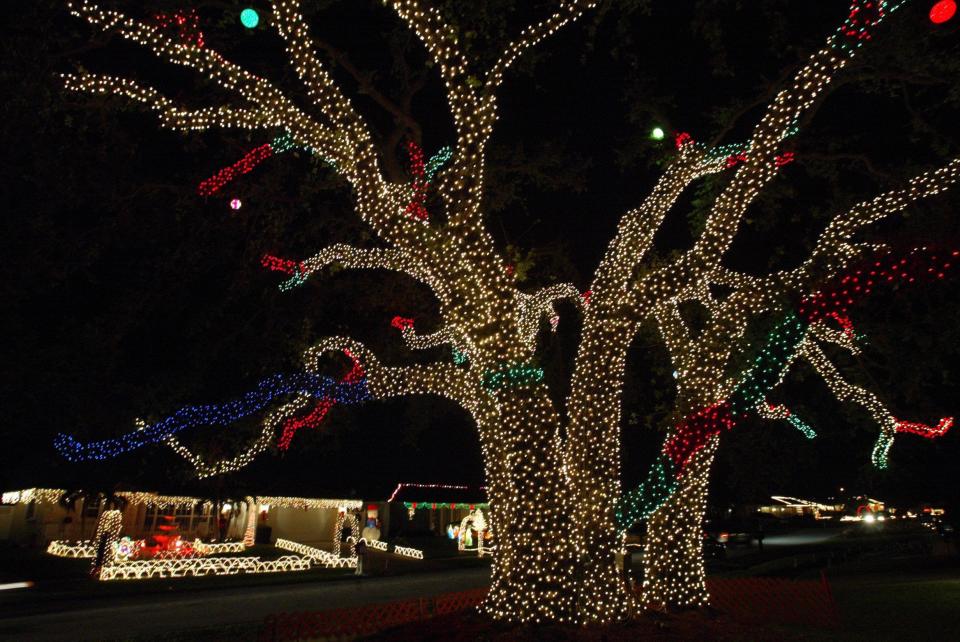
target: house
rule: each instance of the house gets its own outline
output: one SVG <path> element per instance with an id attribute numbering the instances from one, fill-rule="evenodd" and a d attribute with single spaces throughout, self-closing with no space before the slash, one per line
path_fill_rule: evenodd
<path id="1" fill-rule="evenodd" d="M 136 539 L 155 535 L 162 529 L 169 532 L 172 528 L 183 539 L 246 539 L 252 540 L 256 528 L 273 543 L 278 537 L 308 544 L 331 543 L 343 519 L 340 515 L 359 511 L 364 505 L 360 500 L 264 496 L 248 497 L 223 501 L 218 514 L 214 502 L 198 497 L 164 495 L 152 492 L 122 491 L 114 494 L 122 514 L 122 533 Z M 3 493 L 0 504 L 0 540 L 23 546 L 45 546 L 52 540 L 78 541 L 93 539 L 101 512 L 110 508 L 105 497 L 98 494 L 83 496 L 70 506 L 66 491 L 62 489 L 31 488 Z"/>
<path id="2" fill-rule="evenodd" d="M 416 483 L 399 483 L 386 501 L 380 503 L 381 527 L 384 532 L 389 534 L 388 539 L 400 535 L 422 534 L 431 533 L 440 536 L 446 536 L 451 525 L 459 526 L 462 520 L 477 508 L 487 513 L 489 506 L 485 488 L 460 485 Z"/>

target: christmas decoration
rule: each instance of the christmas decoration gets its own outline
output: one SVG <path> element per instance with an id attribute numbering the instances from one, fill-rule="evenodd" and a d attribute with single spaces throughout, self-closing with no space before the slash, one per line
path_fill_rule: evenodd
<path id="1" fill-rule="evenodd" d="M 215 174 L 201 182 L 196 189 L 200 196 L 210 196 L 215 194 L 228 184 L 240 176 L 249 173 L 264 161 L 272 156 L 289 150 L 295 146 L 290 134 L 284 134 L 274 139 L 271 143 L 260 145 L 249 152 L 233 164 L 220 170 Z M 234 198 L 230 205 L 237 210 L 240 205 L 234 206 L 233 202 L 239 200 Z"/>
<path id="2" fill-rule="evenodd" d="M 309 110 L 264 77 L 253 75 L 210 49 L 86 0 L 73 0 L 70 9 L 100 31 L 121 36 L 212 81 L 235 98 L 223 104 L 194 110 L 132 79 L 84 72 L 64 77 L 67 89 L 126 97 L 153 110 L 164 126 L 187 131 L 232 127 L 287 133 L 291 144 L 329 162 L 348 185 L 357 215 L 377 239 L 377 247 L 329 246 L 303 262 L 274 258 L 264 264 L 290 277 L 279 287 L 287 291 L 331 264 L 348 269 L 385 269 L 406 274 L 431 289 L 439 305 L 437 331 L 418 335 L 412 322 L 399 327 L 402 339 L 413 351 L 448 344 L 441 361 L 384 367 L 364 345 L 346 336 L 321 339 L 304 356 L 305 372 L 269 380 L 249 401 L 171 417 L 119 439 L 84 444 L 63 435 L 56 444 L 73 459 L 101 458 L 163 440 L 184 454 L 174 433 L 189 426 L 227 423 L 277 402 L 264 421 L 264 432 L 243 456 L 224 462 L 205 463 L 190 455 L 200 473 L 232 470 L 250 461 L 291 418 L 310 414 L 310 400 L 329 398 L 342 402 L 423 394 L 443 396 L 463 406 L 476 421 L 489 491 L 488 523 L 497 535 L 490 590 L 481 608 L 494 618 L 516 622 L 607 622 L 628 616 L 633 599 L 615 562 L 623 538 L 615 516 L 636 510 L 621 499 L 620 414 L 627 351 L 643 322 L 655 323 L 669 352 L 677 388 L 677 416 L 640 495 L 654 502 L 637 510 L 647 516 L 643 602 L 651 605 L 698 606 L 708 603 L 701 551 L 707 480 L 719 439 L 749 412 L 787 420 L 794 415 L 767 398 L 796 358 L 811 363 L 837 397 L 865 405 L 882 426 L 873 461 L 881 466 L 898 431 L 935 435 L 949 424 L 923 427 L 893 418 L 871 393 L 844 382 L 819 343 L 857 347 L 847 307 L 861 298 L 830 276 L 843 273 L 873 248 L 854 239 L 864 229 L 952 186 L 958 180 L 958 159 L 834 216 L 818 239 L 810 258 L 796 268 L 759 277 L 737 272 L 723 261 L 750 206 L 773 178 L 789 179 L 786 165 L 803 161 L 785 147 L 862 45 L 880 38 L 884 24 L 901 4 L 879 0 L 855 0 L 826 44 L 785 82 L 745 141 L 710 147 L 686 132 L 675 135 L 676 150 L 647 198 L 624 214 L 587 290 L 559 283 L 534 293 L 521 291 L 515 270 L 484 225 L 485 150 L 497 122 L 497 91 L 517 58 L 595 5 L 595 0 L 556 0 L 552 12 L 521 30 L 485 67 L 466 57 L 462 31 L 428 0 L 385 0 L 387 4 L 424 44 L 431 68 L 441 75 L 455 135 L 441 181 L 431 182 L 430 161 L 410 146 L 411 180 L 389 180 L 369 126 L 320 61 L 297 0 L 273 1 L 270 17 L 305 88 Z M 538 365 L 537 336 L 542 323 L 556 316 L 555 301 L 573 297 L 584 317 L 564 414 L 555 406 Z M 643 263 L 669 210 L 696 180 L 727 171 L 694 246 L 653 267 Z M 320 359 L 348 349 L 365 371 L 364 385 L 342 384 L 317 377 Z M 768 321 L 774 327 L 748 369 L 736 373 L 730 362 L 745 346 L 750 321 Z M 693 333 L 679 311 L 689 301 L 705 309 L 704 327 Z M 426 211 L 428 183 L 444 213 Z M 227 180 L 263 160 L 256 156 L 222 177 Z M 715 285 L 729 291 L 722 299 L 712 293 Z M 256 519 L 251 497 L 247 514 Z"/>
<path id="3" fill-rule="evenodd" d="M 355 556 L 345 558 L 333 554 L 327 551 L 281 538 L 278 538 L 274 544 L 278 548 L 290 551 L 300 555 L 311 559 L 314 564 L 328 568 L 356 568 L 357 560 Z"/>
<path id="4" fill-rule="evenodd" d="M 154 15 L 154 21 L 161 27 L 174 30 L 182 42 L 200 47 L 204 47 L 204 38 L 199 26 L 199 17 L 195 10 L 183 11 L 182 10 L 169 14 L 162 13 Z"/>
<path id="5" fill-rule="evenodd" d="M 957 6 L 955 0 L 940 0 L 931 7 L 929 14 L 929 19 L 935 24 L 942 24 L 953 18 L 956 13 Z"/>
<path id="6" fill-rule="evenodd" d="M 248 29 L 253 29 L 257 27 L 260 20 L 258 12 L 252 8 L 244 8 L 240 14 L 240 20 L 242 25 Z"/>
<path id="7" fill-rule="evenodd" d="M 297 393 L 319 398 L 329 398 L 341 403 L 359 403 L 370 398 L 365 379 L 361 377 L 347 383 L 339 383 L 311 372 L 303 372 L 289 375 L 279 374 L 262 381 L 255 390 L 234 401 L 219 405 L 186 406 L 169 417 L 154 424 L 140 426 L 134 431 L 117 438 L 84 444 L 63 433 L 56 438 L 55 446 L 64 457 L 72 461 L 101 460 L 116 456 L 145 445 L 165 441 L 184 429 L 200 426 L 229 425 L 260 410 L 277 397 Z"/>

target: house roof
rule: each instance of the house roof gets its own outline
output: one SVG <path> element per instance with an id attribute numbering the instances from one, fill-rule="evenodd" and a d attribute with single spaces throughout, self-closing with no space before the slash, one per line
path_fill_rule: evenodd
<path id="1" fill-rule="evenodd" d="M 428 504 L 484 504 L 488 501 L 485 487 L 445 484 L 407 483 L 399 483 L 389 498 L 389 502 Z"/>

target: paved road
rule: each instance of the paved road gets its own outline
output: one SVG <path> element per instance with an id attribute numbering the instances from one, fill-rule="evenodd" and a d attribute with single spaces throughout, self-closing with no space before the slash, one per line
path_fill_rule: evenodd
<path id="1" fill-rule="evenodd" d="M 180 637 L 186 632 L 224 625 L 251 624 L 251 631 L 256 631 L 266 615 L 283 611 L 319 610 L 427 596 L 485 586 L 489 581 L 489 568 L 478 568 L 387 577 L 325 581 L 285 585 L 252 586 L 244 588 L 185 592 L 181 594 L 134 596 L 127 599 L 112 598 L 70 603 L 62 611 L 20 616 L 10 613 L 0 614 L 0 639 L 38 641 L 61 640 L 77 641 L 92 640 L 101 641 L 136 638 L 157 639 L 172 636 Z"/>
<path id="2" fill-rule="evenodd" d="M 843 529 L 837 528 L 826 529 L 824 528 L 811 528 L 809 529 L 802 529 L 783 534 L 777 534 L 767 535 L 764 539 L 764 546 L 799 546 L 823 543 L 843 533 Z"/>

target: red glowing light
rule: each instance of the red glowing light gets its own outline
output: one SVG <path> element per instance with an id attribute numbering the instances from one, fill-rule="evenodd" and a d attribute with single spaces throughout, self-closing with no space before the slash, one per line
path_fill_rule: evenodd
<path id="1" fill-rule="evenodd" d="M 929 13 L 930 20 L 935 24 L 942 24 L 954 17 L 957 8 L 955 0 L 941 0 L 934 4 Z"/>
<path id="2" fill-rule="evenodd" d="M 951 416 L 946 418 L 942 418 L 936 426 L 931 426 L 916 422 L 911 422 L 898 420 L 896 426 L 896 432 L 906 432 L 919 435 L 926 438 L 931 439 L 942 436 L 952 427 L 954 419 Z"/>
<path id="3" fill-rule="evenodd" d="M 429 183 L 426 179 L 424 156 L 422 150 L 416 143 L 409 141 L 407 147 L 410 160 L 410 171 L 413 177 L 412 187 L 413 191 L 412 199 L 405 208 L 405 213 L 419 220 L 425 221 L 429 218 L 429 214 L 424 205 L 426 198 L 426 193 Z"/>
<path id="4" fill-rule="evenodd" d="M 271 255 L 264 255 L 261 259 L 261 264 L 266 268 L 272 271 L 278 271 L 290 275 L 295 275 L 298 271 L 302 274 L 306 272 L 305 266 L 300 262 Z"/>
<path id="5" fill-rule="evenodd" d="M 266 159 L 273 155 L 272 146 L 268 143 L 253 149 L 232 165 L 222 169 L 212 176 L 199 184 L 197 190 L 201 196 L 209 196 L 214 194 L 238 176 L 248 173 Z"/>
<path id="6" fill-rule="evenodd" d="M 786 152 L 783 154 L 775 157 L 775 167 L 781 167 L 790 163 L 795 160 L 795 156 L 794 152 Z"/>
<path id="7" fill-rule="evenodd" d="M 337 403 L 333 398 L 325 397 L 319 400 L 311 412 L 301 417 L 288 419 L 284 424 L 282 433 L 278 443 L 279 449 L 284 451 L 288 450 L 295 435 L 301 428 L 307 428 L 318 427 L 323 421 L 327 413 Z M 349 350 L 343 350 L 344 354 L 352 360 L 352 369 L 341 379 L 340 384 L 356 384 L 365 376 L 365 371 L 357 358 Z"/>

